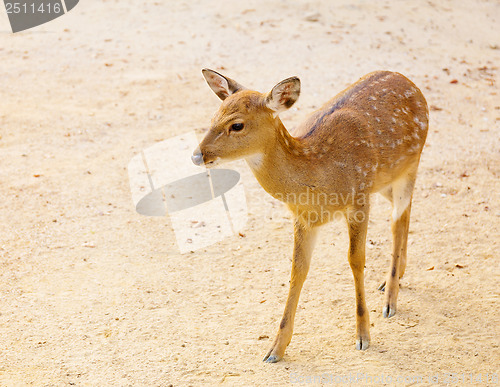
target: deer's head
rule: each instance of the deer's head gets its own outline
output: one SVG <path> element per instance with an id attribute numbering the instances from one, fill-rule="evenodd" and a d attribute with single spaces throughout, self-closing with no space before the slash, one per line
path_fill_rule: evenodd
<path id="1" fill-rule="evenodd" d="M 212 165 L 219 160 L 226 161 L 248 157 L 257 153 L 264 153 L 276 134 L 277 114 L 291 107 L 299 97 L 300 89 L 300 80 L 296 77 L 291 77 L 280 82 L 268 93 L 264 94 L 247 89 L 235 81 L 212 70 L 204 69 L 202 73 L 210 87 L 223 102 L 212 120 L 210 129 L 201 143 L 199 148 L 194 151 L 192 161 L 197 165 L 205 164 Z"/>

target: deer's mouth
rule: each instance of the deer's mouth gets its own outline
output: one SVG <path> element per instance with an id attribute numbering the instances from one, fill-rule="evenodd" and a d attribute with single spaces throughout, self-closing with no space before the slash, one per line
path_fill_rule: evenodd
<path id="1" fill-rule="evenodd" d="M 208 156 L 206 153 L 205 155 L 198 149 L 196 149 L 191 157 L 192 162 L 196 165 L 199 166 L 205 165 L 207 167 L 211 167 L 219 164 L 220 158 L 221 157 L 214 157 Z"/>
<path id="2" fill-rule="evenodd" d="M 205 162 L 205 166 L 211 168 L 209 167 L 218 166 L 220 163 L 221 165 L 220 160 L 221 160 L 220 157 L 215 157 L 217 158 Z"/>

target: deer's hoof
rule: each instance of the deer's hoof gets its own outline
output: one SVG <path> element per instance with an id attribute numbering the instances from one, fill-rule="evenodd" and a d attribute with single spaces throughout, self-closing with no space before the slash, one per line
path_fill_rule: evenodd
<path id="1" fill-rule="evenodd" d="M 359 350 L 365 350 L 369 348 L 370 341 L 366 337 L 365 339 L 361 338 L 358 338 L 356 341 L 356 349 Z"/>
<path id="2" fill-rule="evenodd" d="M 271 356 L 266 356 L 263 360 L 264 362 L 269 363 L 274 363 L 278 362 L 283 359 L 282 358 L 276 355 L 269 355 Z"/>
<path id="3" fill-rule="evenodd" d="M 281 360 L 282 358 L 283 357 L 275 353 L 273 353 L 275 348 L 275 345 L 273 345 L 264 358 L 263 361 L 267 363 L 275 363 Z"/>
<path id="4" fill-rule="evenodd" d="M 396 313 L 396 307 L 391 307 L 390 305 L 386 305 L 383 309 L 383 317 L 388 318 L 389 318 L 395 315 Z"/>

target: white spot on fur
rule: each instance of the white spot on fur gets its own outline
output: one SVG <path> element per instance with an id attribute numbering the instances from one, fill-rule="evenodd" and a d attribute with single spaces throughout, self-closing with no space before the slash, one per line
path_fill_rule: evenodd
<path id="1" fill-rule="evenodd" d="M 374 101 L 378 99 L 374 96 L 370 96 L 369 99 L 370 100 Z"/>
<path id="2" fill-rule="evenodd" d="M 420 148 L 420 144 L 416 144 L 414 145 L 407 150 L 411 153 L 416 153 Z"/>
<path id="3" fill-rule="evenodd" d="M 426 128 L 426 124 L 418 119 L 418 117 L 414 117 L 414 122 L 419 126 L 421 130 L 424 130 Z"/>
<path id="4" fill-rule="evenodd" d="M 377 106 L 373 105 L 372 104 L 372 109 L 377 110 Z"/>
<path id="5" fill-rule="evenodd" d="M 380 118 L 379 117 L 375 117 L 375 120 L 378 122 L 380 122 Z"/>

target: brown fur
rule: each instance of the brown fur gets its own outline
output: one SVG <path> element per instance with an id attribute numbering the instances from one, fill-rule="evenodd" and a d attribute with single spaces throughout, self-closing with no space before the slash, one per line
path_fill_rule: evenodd
<path id="1" fill-rule="evenodd" d="M 277 336 L 264 360 L 271 362 L 280 360 L 292 336 L 294 317 L 302 285 L 307 275 L 317 227 L 335 218 L 335 214 L 342 214 L 347 221 L 350 243 L 348 257 L 356 286 L 356 348 L 365 350 L 369 344 L 369 315 L 365 304 L 364 283 L 365 248 L 369 209 L 369 194 L 379 191 L 394 204 L 393 221 L 394 252 L 387 280 L 384 316 L 389 317 L 395 313 L 399 281 L 406 267 L 406 245 L 410 212 L 411 197 L 421 152 L 426 139 L 428 124 L 428 110 L 426 101 L 419 89 L 401 74 L 384 71 L 375 72 L 367 75 L 332 99 L 311 115 L 291 135 L 285 128 L 276 113 L 292 106 L 298 97 L 301 83 L 295 76 L 280 82 L 267 95 L 248 90 L 231 80 L 209 70 L 203 71 L 210 86 L 223 101 L 212 122 L 211 128 L 195 154 L 208 165 L 219 159 L 226 160 L 246 158 L 258 181 L 267 192 L 285 203 L 295 216 L 295 242 L 289 295 Z M 231 129 L 234 123 L 244 123 L 244 129 L 238 132 Z"/>

